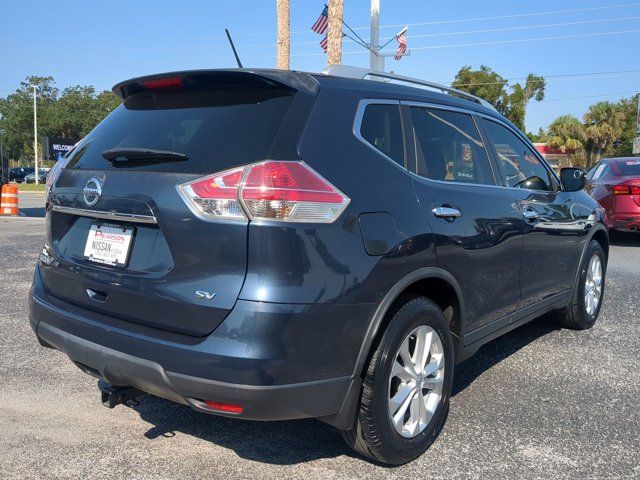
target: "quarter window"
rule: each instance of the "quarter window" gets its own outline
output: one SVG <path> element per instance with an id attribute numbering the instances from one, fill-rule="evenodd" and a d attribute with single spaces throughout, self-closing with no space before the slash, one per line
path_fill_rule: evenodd
<path id="1" fill-rule="evenodd" d="M 511 131 L 495 122 L 484 120 L 484 124 L 498 160 L 502 178 L 506 186 L 547 191 L 553 191 L 554 187 L 549 170 L 544 165 L 528 146 Z"/>
<path id="2" fill-rule="evenodd" d="M 464 183 L 487 184 L 494 185 L 495 181 L 486 151 L 480 134 L 471 116 L 466 114 L 435 109 L 430 109 L 419 107 L 411 107 L 411 115 L 414 131 L 416 158 L 416 173 L 421 176 L 436 180 Z"/>
<path id="3" fill-rule="evenodd" d="M 592 179 L 595 180 L 599 178 L 604 175 L 605 171 L 608 170 L 608 164 L 604 163 L 603 163 L 599 165 L 595 171 L 592 176 Z"/>
<path id="4" fill-rule="evenodd" d="M 360 128 L 360 132 L 365 141 L 400 165 L 404 167 L 404 146 L 401 122 L 400 118 L 399 105 L 395 104 L 371 104 L 366 106 Z"/>

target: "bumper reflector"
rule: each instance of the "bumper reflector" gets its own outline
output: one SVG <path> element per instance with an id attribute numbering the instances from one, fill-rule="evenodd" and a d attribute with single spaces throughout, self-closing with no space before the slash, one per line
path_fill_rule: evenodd
<path id="1" fill-rule="evenodd" d="M 204 403 L 209 409 L 227 413 L 237 414 L 241 414 L 243 411 L 243 407 L 239 405 L 229 404 L 207 400 L 205 400 Z"/>

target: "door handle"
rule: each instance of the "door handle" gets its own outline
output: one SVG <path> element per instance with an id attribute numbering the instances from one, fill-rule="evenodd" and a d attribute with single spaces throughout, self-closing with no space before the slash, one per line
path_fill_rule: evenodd
<path id="1" fill-rule="evenodd" d="M 451 219 L 458 218 L 462 216 L 461 211 L 455 208 L 443 206 L 439 206 L 441 207 L 436 207 L 432 209 L 433 215 L 438 218 Z"/>
<path id="2" fill-rule="evenodd" d="M 539 220 L 539 214 L 535 210 L 531 208 L 528 208 L 523 211 L 522 215 L 525 221 L 530 224 L 534 224 L 538 222 Z"/>
<path id="3" fill-rule="evenodd" d="M 89 288 L 87 288 L 86 291 L 87 294 L 91 300 L 102 303 L 106 302 L 108 295 L 107 293 Z"/>

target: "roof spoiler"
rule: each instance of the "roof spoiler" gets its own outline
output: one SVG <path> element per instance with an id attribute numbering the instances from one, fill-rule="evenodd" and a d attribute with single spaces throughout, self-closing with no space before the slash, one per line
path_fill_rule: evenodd
<path id="1" fill-rule="evenodd" d="M 312 76 L 306 73 L 284 70 L 258 69 L 211 69 L 205 70 L 177 71 L 133 78 L 116 84 L 112 89 L 113 93 L 123 100 L 137 94 L 162 88 L 167 89 L 175 88 L 204 80 L 209 82 L 218 80 L 222 83 L 231 83 L 238 84 L 255 82 L 268 86 L 280 86 L 303 92 L 316 97 L 319 90 L 319 84 Z"/>

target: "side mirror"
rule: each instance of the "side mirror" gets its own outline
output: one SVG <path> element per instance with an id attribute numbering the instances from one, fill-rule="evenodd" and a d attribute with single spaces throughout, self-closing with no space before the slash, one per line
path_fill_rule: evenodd
<path id="1" fill-rule="evenodd" d="M 560 178 L 563 191 L 574 192 L 582 190 L 586 184 L 586 173 L 582 170 L 578 168 L 562 168 L 560 172 Z"/>

